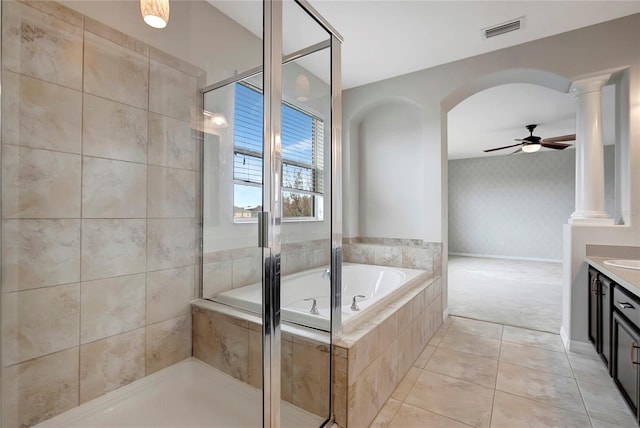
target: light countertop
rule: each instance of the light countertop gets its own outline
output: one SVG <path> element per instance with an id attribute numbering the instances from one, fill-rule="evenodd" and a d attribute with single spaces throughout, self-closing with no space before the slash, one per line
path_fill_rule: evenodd
<path id="1" fill-rule="evenodd" d="M 640 270 L 629 269 L 616 267 L 604 264 L 604 260 L 619 259 L 622 257 L 606 257 L 588 256 L 584 259 L 587 263 L 623 287 L 637 296 L 640 297 Z"/>

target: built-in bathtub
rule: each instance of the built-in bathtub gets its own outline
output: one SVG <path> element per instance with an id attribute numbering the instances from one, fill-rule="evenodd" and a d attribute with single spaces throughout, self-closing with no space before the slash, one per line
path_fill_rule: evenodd
<path id="1" fill-rule="evenodd" d="M 348 263 L 342 266 L 342 323 L 343 331 L 349 331 L 361 320 L 367 319 L 376 309 L 393 299 L 394 294 L 412 285 L 418 280 L 427 276 L 426 272 L 421 270 Z M 281 283 L 281 316 L 283 321 L 297 324 L 326 331 L 330 329 L 330 283 L 327 273 L 328 267 L 309 270 L 283 277 Z M 218 294 L 211 300 L 224 304 L 259 314 L 262 309 L 262 285 L 258 283 Z M 317 302 L 317 314 L 312 313 L 313 299 Z M 352 307 L 355 296 L 357 310 Z"/>
<path id="2" fill-rule="evenodd" d="M 343 428 L 368 426 L 414 363 L 442 322 L 441 279 L 421 270 L 352 264 L 344 264 L 343 269 L 343 331 L 341 336 L 330 335 L 327 328 L 328 312 L 329 280 L 322 277 L 325 269 L 319 268 L 284 277 L 282 283 L 282 350 L 291 358 L 282 358 L 281 399 L 313 414 L 325 417 L 329 411 L 327 396 L 330 389 L 327 380 L 331 375 L 333 410 L 336 423 Z M 260 388 L 262 363 L 260 302 L 261 288 L 258 284 L 226 292 L 220 301 L 202 300 L 193 302 L 193 348 L 195 357 L 248 384 Z M 310 318 L 311 301 L 301 300 L 313 296 L 317 299 L 320 315 Z M 350 311 L 353 295 L 366 295 L 357 301 L 360 311 Z M 245 298 L 246 294 L 253 295 L 252 299 Z M 315 327 L 302 326 L 315 323 Z"/>

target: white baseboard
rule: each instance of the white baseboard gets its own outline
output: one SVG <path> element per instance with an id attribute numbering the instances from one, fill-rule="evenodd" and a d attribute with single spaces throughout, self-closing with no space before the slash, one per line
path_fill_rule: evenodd
<path id="1" fill-rule="evenodd" d="M 449 309 L 448 307 L 444 309 L 443 314 L 443 322 L 449 315 Z"/>
<path id="2" fill-rule="evenodd" d="M 570 348 L 570 340 L 563 326 L 561 326 L 560 332 L 560 336 L 563 344 L 565 348 L 565 350 L 569 350 Z"/>
<path id="3" fill-rule="evenodd" d="M 570 351 L 574 353 L 583 354 L 589 354 L 593 353 L 593 345 L 588 342 L 574 341 L 570 340 L 566 332 L 562 326 L 560 332 L 561 339 L 566 350 L 566 351 Z"/>
<path id="4" fill-rule="evenodd" d="M 511 260 L 532 261 L 541 262 L 562 263 L 562 259 L 539 258 L 525 257 L 503 256 L 499 255 L 479 254 L 471 253 L 467 253 L 449 252 L 449 255 L 457 256 L 470 257 L 484 258 L 501 259 Z"/>

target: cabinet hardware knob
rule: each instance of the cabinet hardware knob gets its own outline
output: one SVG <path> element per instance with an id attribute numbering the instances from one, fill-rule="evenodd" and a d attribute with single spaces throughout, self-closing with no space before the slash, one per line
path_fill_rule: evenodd
<path id="1" fill-rule="evenodd" d="M 632 368 L 633 366 L 634 365 L 640 365 L 640 363 L 634 361 L 634 350 L 640 348 L 637 344 L 637 342 L 633 341 L 630 348 L 630 364 Z"/>
<path id="2" fill-rule="evenodd" d="M 623 302 L 617 301 L 618 305 L 623 309 L 635 309 L 635 308 L 632 304 L 627 302 Z"/>

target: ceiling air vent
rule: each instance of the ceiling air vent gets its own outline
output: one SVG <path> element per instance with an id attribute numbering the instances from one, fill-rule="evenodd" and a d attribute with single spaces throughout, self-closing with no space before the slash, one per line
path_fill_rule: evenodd
<path id="1" fill-rule="evenodd" d="M 521 28 L 521 24 L 522 18 L 518 18 L 509 22 L 498 25 L 488 28 L 484 30 L 484 35 L 486 39 L 493 37 L 513 31 L 519 30 Z"/>

